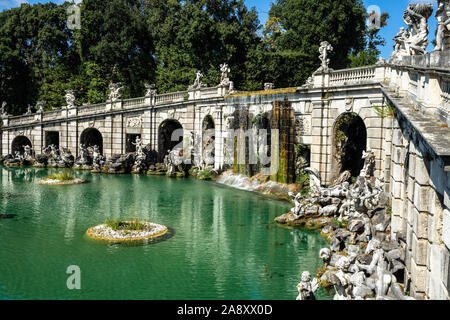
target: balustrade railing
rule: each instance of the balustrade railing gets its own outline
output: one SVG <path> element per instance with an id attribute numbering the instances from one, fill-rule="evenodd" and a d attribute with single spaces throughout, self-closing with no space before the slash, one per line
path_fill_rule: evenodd
<path id="1" fill-rule="evenodd" d="M 89 114 L 94 113 L 92 114 L 104 112 L 106 109 L 106 103 L 99 103 L 101 104 L 87 105 L 78 107 L 78 111 L 77 109 L 78 115 L 80 115 Z"/>
<path id="2" fill-rule="evenodd" d="M 188 96 L 188 92 L 186 91 L 181 91 L 183 92 L 178 92 L 165 94 L 157 95 L 156 98 L 156 104 L 158 105 L 166 103 L 177 102 L 185 101 L 186 100 Z"/>
<path id="3" fill-rule="evenodd" d="M 375 79 L 375 74 L 376 66 L 371 66 L 369 67 L 357 68 L 344 70 L 332 71 L 330 74 L 330 81 L 329 79 L 331 85 L 344 84 L 349 84 L 354 83 L 371 81 Z"/>
<path id="4" fill-rule="evenodd" d="M 32 123 L 36 121 L 36 115 L 34 114 L 30 114 L 32 115 L 26 115 L 13 117 L 9 118 L 9 125 L 11 126 L 27 124 Z"/>
<path id="5" fill-rule="evenodd" d="M 122 105 L 124 109 L 130 109 L 144 106 L 145 104 L 145 97 L 143 98 L 136 98 L 124 100 Z"/>
<path id="6" fill-rule="evenodd" d="M 43 121 L 47 121 L 59 118 L 60 114 L 60 110 L 55 110 L 53 111 L 48 111 L 43 113 L 42 119 Z"/>

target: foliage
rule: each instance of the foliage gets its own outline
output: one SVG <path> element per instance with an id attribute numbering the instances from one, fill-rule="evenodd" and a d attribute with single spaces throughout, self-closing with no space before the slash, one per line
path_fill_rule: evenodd
<path id="1" fill-rule="evenodd" d="M 107 220 L 105 224 L 113 230 L 115 231 L 119 231 L 124 230 L 122 231 L 129 230 L 140 231 L 144 230 L 145 226 L 143 222 L 136 218 L 130 221 L 126 221 L 118 219 L 108 220 Z"/>
<path id="2" fill-rule="evenodd" d="M 278 87 L 293 87 L 303 83 L 320 64 L 318 50 L 321 41 L 328 40 L 336 48 L 331 56 L 331 68 L 344 68 L 348 63 L 349 52 L 358 52 L 364 48 L 365 24 L 365 11 L 361 0 L 278 0 L 272 5 L 268 20 L 262 32 L 255 8 L 248 9 L 243 0 L 212 1 L 208 0 L 154 0 L 150 1 L 134 0 L 85 0 L 80 3 L 81 13 L 81 30 L 69 30 L 66 24 L 68 2 L 60 5 L 53 3 L 23 4 L 19 7 L 0 12 L 0 101 L 7 101 L 7 112 L 15 115 L 25 113 L 28 104 L 34 105 L 38 101 L 46 101 L 46 109 L 59 108 L 65 104 L 65 90 L 75 89 L 78 104 L 104 102 L 106 98 L 109 82 L 121 82 L 124 86 L 122 98 L 143 96 L 145 83 L 155 83 L 159 93 L 185 90 L 195 80 L 195 71 L 200 70 L 205 76 L 203 82 L 209 86 L 216 86 L 220 81 L 220 64 L 228 63 L 231 68 L 230 77 L 238 89 L 247 91 L 260 90 L 265 82 L 273 82 Z"/>
<path id="3" fill-rule="evenodd" d="M 51 180 L 68 181 L 73 180 L 75 179 L 73 175 L 67 170 L 65 170 L 61 173 L 58 173 L 52 174 L 45 179 Z"/>
<path id="4" fill-rule="evenodd" d="M 358 52 L 364 48 L 365 22 L 366 15 L 363 3 L 359 0 L 344 0 L 340 1 L 328 0 L 317 1 L 313 0 L 278 0 L 272 5 L 268 17 L 277 18 L 275 26 L 282 25 L 274 30 L 279 30 L 273 40 L 266 52 L 260 52 L 260 58 L 265 65 L 267 80 L 274 83 L 279 87 L 303 84 L 306 79 L 320 66 L 319 54 L 318 49 L 322 41 L 327 41 L 333 46 L 334 50 L 330 55 L 331 67 L 337 69 L 345 68 L 348 64 L 350 51 Z M 265 31 L 269 34 L 273 34 L 273 24 L 269 24 Z"/>
<path id="5" fill-rule="evenodd" d="M 381 46 L 385 46 L 386 42 L 384 38 L 380 36 L 379 31 L 388 24 L 389 14 L 385 12 L 381 14 L 380 19 L 380 28 L 371 27 L 367 27 L 364 33 L 365 35 L 365 48 L 359 52 L 352 51 L 349 56 L 350 62 L 349 67 L 353 68 L 376 64 L 379 56 L 381 52 L 378 48 Z"/>
<path id="6" fill-rule="evenodd" d="M 215 176 L 211 169 L 208 168 L 204 170 L 198 172 L 197 177 L 197 179 L 202 180 L 211 180 L 215 178 Z"/>
<path id="7" fill-rule="evenodd" d="M 374 110 L 375 108 L 375 113 L 379 116 L 383 118 L 394 118 L 396 114 L 396 110 L 390 103 L 386 103 L 386 105 L 384 108 L 379 106 L 373 106 Z"/>

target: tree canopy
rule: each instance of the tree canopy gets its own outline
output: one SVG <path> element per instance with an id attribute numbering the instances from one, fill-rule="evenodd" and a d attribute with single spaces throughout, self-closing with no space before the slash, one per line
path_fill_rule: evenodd
<path id="1" fill-rule="evenodd" d="M 26 109 L 28 104 L 35 105 L 37 101 L 46 101 L 46 109 L 58 108 L 64 105 L 65 90 L 76 90 L 77 103 L 98 103 L 106 100 L 109 82 L 120 82 L 125 86 L 121 96 L 125 98 L 144 95 L 144 83 L 155 83 L 159 93 L 185 90 L 194 80 L 196 71 L 200 70 L 205 76 L 204 82 L 211 87 L 220 83 L 220 64 L 228 63 L 231 68 L 231 76 L 237 90 L 251 90 L 262 89 L 264 82 L 273 82 L 278 87 L 298 86 L 302 84 L 320 64 L 318 50 L 320 42 L 325 40 L 331 43 L 335 49 L 331 57 L 331 67 L 342 68 L 349 66 L 351 54 L 358 55 L 368 48 L 367 41 L 370 37 L 365 25 L 366 13 L 361 0 L 278 0 L 272 5 L 268 22 L 261 27 L 255 8 L 248 9 L 242 0 L 83 0 L 81 4 L 81 29 L 68 29 L 67 24 L 69 2 L 59 5 L 53 3 L 37 4 L 23 4 L 19 7 L 0 12 L 0 101 L 8 102 L 7 111 L 13 114 L 22 114 Z M 371 43 L 376 46 L 382 44 L 375 33 Z"/>

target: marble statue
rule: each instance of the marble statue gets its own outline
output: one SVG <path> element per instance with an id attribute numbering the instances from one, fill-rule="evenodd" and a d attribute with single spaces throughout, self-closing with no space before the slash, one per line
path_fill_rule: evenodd
<path id="1" fill-rule="evenodd" d="M 435 15 L 438 22 L 436 36 L 436 45 L 433 51 L 444 51 L 450 49 L 450 0 L 438 0 L 438 8 Z"/>
<path id="2" fill-rule="evenodd" d="M 350 275 L 348 274 L 348 270 L 350 266 L 351 260 L 347 257 L 342 257 L 337 261 L 336 266 L 338 271 L 331 274 L 331 282 L 334 286 L 336 293 L 333 300 L 352 300 L 352 285 L 350 279 Z"/>
<path id="3" fill-rule="evenodd" d="M 228 74 L 231 72 L 231 69 L 230 69 L 228 64 L 225 63 L 220 65 L 221 76 L 221 80 L 220 85 L 227 86 L 225 85 L 229 85 L 230 81 Z"/>
<path id="4" fill-rule="evenodd" d="M 373 151 L 369 149 L 369 150 L 363 152 L 363 157 L 361 157 L 365 160 L 364 165 L 364 166 L 360 173 L 360 177 L 368 177 L 366 178 L 372 177 L 374 173 L 373 173 L 375 165 L 375 155 Z"/>
<path id="5" fill-rule="evenodd" d="M 75 99 L 76 101 L 75 95 L 75 91 L 73 90 L 66 90 L 65 98 L 67 106 L 65 107 L 70 108 L 74 108 L 75 106 Z"/>
<path id="6" fill-rule="evenodd" d="M 330 71 L 329 65 L 330 61 L 328 57 L 328 53 L 333 51 L 333 47 L 326 41 L 322 41 L 319 48 L 319 53 L 320 53 L 319 57 L 321 61 L 321 67 L 316 71 L 319 72 L 326 72 Z"/>
<path id="7" fill-rule="evenodd" d="M 6 111 L 5 108 L 7 104 L 4 100 L 2 103 L 2 105 L 0 111 L 0 115 L 6 115 Z"/>
<path id="8" fill-rule="evenodd" d="M 32 157 L 32 150 L 31 146 L 27 145 L 25 145 L 23 146 L 24 150 L 24 157 L 25 159 L 30 160 Z"/>
<path id="9" fill-rule="evenodd" d="M 80 143 L 79 147 L 80 151 L 80 160 L 81 164 L 86 165 L 88 162 L 88 151 L 87 147 L 83 144 Z"/>
<path id="10" fill-rule="evenodd" d="M 121 83 L 111 83 L 109 86 L 109 88 L 110 92 L 108 96 L 108 100 L 112 102 L 115 102 L 121 99 L 121 95 L 120 91 L 124 88 L 123 87 Z"/>
<path id="11" fill-rule="evenodd" d="M 324 263 L 325 264 L 329 264 L 331 257 L 331 250 L 328 248 L 322 248 L 319 253 L 319 257 L 321 258 Z"/>
<path id="12" fill-rule="evenodd" d="M 363 270 L 366 270 L 370 275 L 374 275 L 376 280 L 375 284 L 375 288 L 377 300 L 382 300 L 387 299 L 388 291 L 391 284 L 396 282 L 395 277 L 388 270 L 388 265 L 386 260 L 385 255 L 381 242 L 377 239 L 372 239 L 369 243 L 366 250 L 366 254 L 374 253 L 370 265 L 364 265 L 357 263 L 358 267 Z"/>
<path id="13" fill-rule="evenodd" d="M 431 4 L 417 3 L 419 4 L 409 4 L 403 15 L 403 20 L 408 27 L 406 30 L 403 26 L 393 40 L 395 41 L 394 50 L 390 58 L 390 62 L 401 62 L 403 56 L 416 55 L 422 55 L 426 54 L 426 50 L 428 43 L 428 37 L 429 31 L 428 20 L 434 10 Z"/>
<path id="14" fill-rule="evenodd" d="M 299 293 L 296 299 L 297 300 L 316 300 L 314 294 L 317 290 L 319 286 L 318 284 L 318 280 L 319 279 L 315 278 L 311 281 L 311 274 L 307 271 L 306 271 L 302 273 L 301 277 L 301 281 L 297 286 L 298 293 Z"/>
<path id="15" fill-rule="evenodd" d="M 28 115 L 32 114 L 32 112 L 31 108 L 32 108 L 30 104 L 28 104 L 27 111 L 25 114 Z"/>
<path id="16" fill-rule="evenodd" d="M 274 88 L 274 84 L 272 83 L 264 83 L 264 90 L 266 91 L 275 89 Z"/>
<path id="17" fill-rule="evenodd" d="M 199 89 L 206 86 L 201 82 L 201 80 L 204 76 L 201 71 L 197 71 L 196 74 L 196 78 L 194 82 L 195 83 L 188 88 L 191 90 L 195 89 Z"/>
<path id="18" fill-rule="evenodd" d="M 403 18 L 404 22 L 408 25 L 409 37 L 406 39 L 405 44 L 407 52 L 411 55 L 421 55 L 426 54 L 426 48 L 428 44 L 428 37 L 429 31 L 428 20 L 431 15 L 433 11 L 432 4 L 426 4 L 420 3 L 418 4 L 409 4 L 407 8 L 404 13 Z"/>
<path id="19" fill-rule="evenodd" d="M 37 109 L 37 113 L 43 113 L 44 111 L 44 109 L 45 101 L 38 101 L 36 104 Z"/>
<path id="20" fill-rule="evenodd" d="M 154 84 L 145 84 L 144 87 L 145 85 L 146 92 L 145 96 L 148 97 L 149 97 L 156 94 L 156 85 Z"/>

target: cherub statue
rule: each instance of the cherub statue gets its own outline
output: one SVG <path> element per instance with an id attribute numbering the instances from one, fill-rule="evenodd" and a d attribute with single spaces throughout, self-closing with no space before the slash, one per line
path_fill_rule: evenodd
<path id="1" fill-rule="evenodd" d="M 297 287 L 299 294 L 296 299 L 297 300 L 316 300 L 314 294 L 317 290 L 319 286 L 317 278 L 314 278 L 311 282 L 311 274 L 307 271 L 306 271 L 302 273 L 301 277 L 301 281 L 297 286 Z"/>

